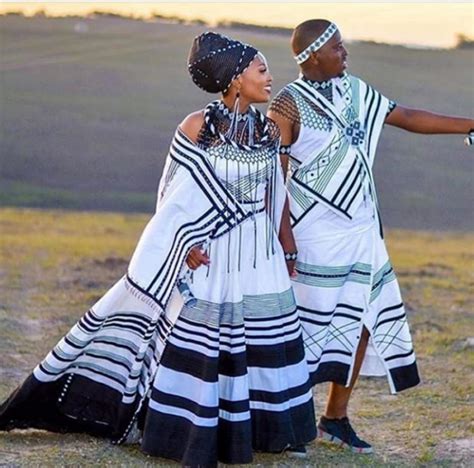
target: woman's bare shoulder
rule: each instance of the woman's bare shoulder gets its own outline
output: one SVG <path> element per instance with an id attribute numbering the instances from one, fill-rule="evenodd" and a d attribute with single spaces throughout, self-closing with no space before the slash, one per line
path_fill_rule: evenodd
<path id="1" fill-rule="evenodd" d="M 203 125 L 204 121 L 204 111 L 200 110 L 190 114 L 180 123 L 179 127 L 182 132 L 191 140 L 196 143 L 198 138 L 199 133 Z"/>

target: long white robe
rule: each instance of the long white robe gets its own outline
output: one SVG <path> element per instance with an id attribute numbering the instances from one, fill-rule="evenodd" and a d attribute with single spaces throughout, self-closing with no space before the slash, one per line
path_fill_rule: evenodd
<path id="1" fill-rule="evenodd" d="M 419 382 L 414 352 L 400 291 L 383 239 L 372 169 L 378 141 L 390 103 L 388 99 L 358 78 L 346 75 L 332 80 L 333 102 L 328 102 L 307 82 L 298 79 L 284 89 L 292 95 L 300 116 L 300 135 L 291 148 L 291 175 L 288 180 L 293 227 L 298 249 L 297 276 L 293 284 L 304 332 L 306 352 L 313 383 L 332 381 L 347 386 L 351 379 L 357 346 L 364 325 L 372 335 L 361 373 L 368 375 L 387 375 L 391 391 L 396 392 L 415 385 Z M 315 105 L 324 112 L 314 112 Z"/>

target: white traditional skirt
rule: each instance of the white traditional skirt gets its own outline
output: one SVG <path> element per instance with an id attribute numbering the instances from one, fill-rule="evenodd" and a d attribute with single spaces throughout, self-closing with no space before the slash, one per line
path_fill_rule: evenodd
<path id="1" fill-rule="evenodd" d="M 210 265 L 196 269 L 187 285 L 194 299 L 192 304 L 184 304 L 182 296 L 175 290 L 167 311 L 171 321 L 177 320 L 168 339 L 155 376 L 145 416 L 142 447 L 149 454 L 175 459 L 186 465 L 212 465 L 219 461 L 226 463 L 244 463 L 252 461 L 252 451 L 280 452 L 289 446 L 306 443 L 315 438 L 315 420 L 308 369 L 303 344 L 301 326 L 281 247 L 276 239 L 273 249 L 265 236 L 255 234 L 266 232 L 267 214 L 261 212 L 231 232 L 214 241 L 209 249 Z"/>
<path id="2" fill-rule="evenodd" d="M 303 330 L 307 359 L 313 384 L 330 381 L 349 386 L 356 354 L 363 327 L 367 328 L 370 334 L 369 344 L 361 370 L 361 375 L 376 376 L 387 376 L 391 392 L 395 393 L 418 384 L 419 378 L 413 346 L 400 289 L 383 240 L 380 235 L 378 224 L 374 218 L 372 204 L 362 204 L 353 220 L 346 220 L 329 211 L 317 220 L 306 219 L 294 229 L 298 248 L 297 277 L 293 282 L 294 289 Z"/>

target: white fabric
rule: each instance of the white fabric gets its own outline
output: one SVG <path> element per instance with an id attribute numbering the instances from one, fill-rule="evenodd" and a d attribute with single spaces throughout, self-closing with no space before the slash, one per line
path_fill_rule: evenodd
<path id="1" fill-rule="evenodd" d="M 329 102 L 308 83 L 298 80 L 286 87 L 294 96 L 300 115 L 300 135 L 291 148 L 292 177 L 288 180 L 293 229 L 299 253 L 297 265 L 298 275 L 293 284 L 303 329 L 307 359 L 313 382 L 330 380 L 349 385 L 357 347 L 364 326 L 370 331 L 371 337 L 362 368 L 362 375 L 387 375 L 392 393 L 418 383 L 412 344 L 398 284 L 390 264 L 384 242 L 380 235 L 376 194 L 371 169 L 373 165 L 377 144 L 390 101 L 358 78 L 347 75 L 333 80 L 333 103 Z M 306 103 L 310 102 L 326 112 L 332 123 L 329 129 L 323 125 L 314 126 L 314 108 Z M 356 194 L 354 174 L 358 166 L 366 175 L 361 191 Z M 345 207 L 337 201 L 342 188 L 355 200 L 353 206 Z M 354 142 L 352 130 L 357 123 L 362 132 Z M 404 378 L 409 380 L 405 387 Z"/>
<path id="2" fill-rule="evenodd" d="M 389 100 L 358 79 L 349 75 L 331 80 L 333 92 L 333 102 L 329 101 L 306 81 L 300 78 L 286 87 L 294 97 L 300 114 L 300 134 L 291 151 L 291 177 L 289 181 L 289 190 L 294 202 L 291 206 L 291 213 L 296 225 L 311 206 L 313 220 L 323 215 L 328 209 L 339 215 L 351 219 L 364 199 L 370 194 L 377 206 L 376 190 L 371 171 L 374 154 L 389 104 Z M 327 115 L 316 118 L 330 120 L 330 130 L 326 128 L 327 124 L 314 128 L 314 120 L 315 112 L 309 103 L 321 109 Z"/>

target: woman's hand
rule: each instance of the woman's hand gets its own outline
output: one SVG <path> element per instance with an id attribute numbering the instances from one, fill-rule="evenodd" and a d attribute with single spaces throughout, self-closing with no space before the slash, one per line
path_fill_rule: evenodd
<path id="1" fill-rule="evenodd" d="M 210 260 L 206 252 L 201 250 L 201 246 L 196 246 L 191 249 L 186 259 L 187 264 L 190 269 L 195 270 L 199 267 L 203 265 L 210 265 Z"/>
<path id="2" fill-rule="evenodd" d="M 296 260 L 286 260 L 286 263 L 288 271 L 290 278 L 295 278 L 297 277 L 296 266 Z"/>

